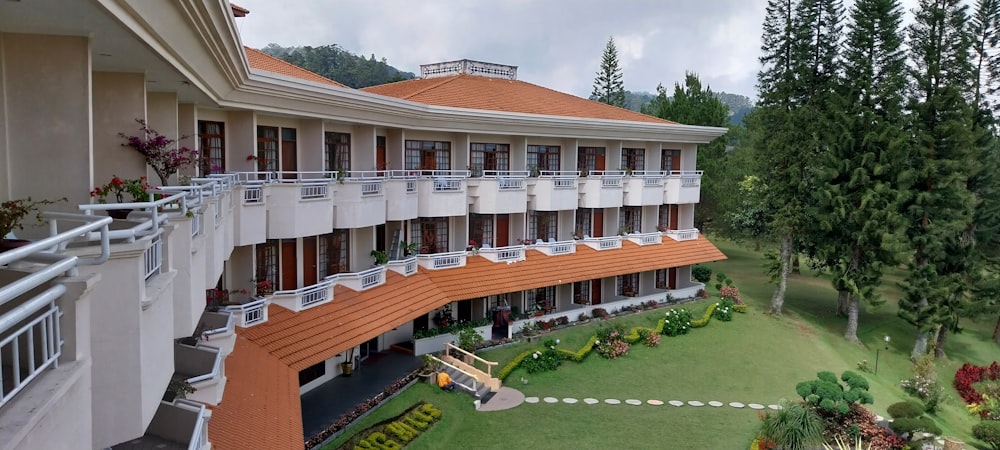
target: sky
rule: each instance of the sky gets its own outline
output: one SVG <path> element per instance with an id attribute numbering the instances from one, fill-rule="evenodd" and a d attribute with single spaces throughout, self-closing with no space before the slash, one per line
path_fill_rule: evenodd
<path id="1" fill-rule="evenodd" d="M 468 59 L 518 66 L 518 79 L 582 97 L 589 97 L 608 37 L 615 39 L 626 90 L 653 92 L 660 83 L 671 93 L 676 82 L 682 82 L 686 71 L 694 72 L 713 90 L 756 97 L 755 80 L 759 65 L 761 30 L 767 0 L 301 0 L 236 0 L 237 4 L 250 10 L 249 16 L 235 19 L 244 44 L 259 49 L 272 42 L 284 46 L 318 46 L 336 44 L 352 53 L 386 59 L 393 67 L 418 74 L 420 64 Z M 906 12 L 915 6 L 917 0 L 902 0 Z"/>
<path id="2" fill-rule="evenodd" d="M 420 64 L 468 59 L 518 66 L 518 79 L 582 97 L 589 97 L 608 37 L 615 39 L 626 90 L 654 92 L 660 82 L 671 91 L 674 83 L 683 80 L 685 71 L 695 71 L 713 90 L 754 96 L 761 28 L 767 0 L 495 0 L 235 0 L 237 4 L 251 11 L 247 17 L 235 19 L 244 44 L 259 49 L 272 42 L 284 46 L 318 46 L 335 44 L 355 54 L 385 59 L 398 69 L 419 74 Z"/>

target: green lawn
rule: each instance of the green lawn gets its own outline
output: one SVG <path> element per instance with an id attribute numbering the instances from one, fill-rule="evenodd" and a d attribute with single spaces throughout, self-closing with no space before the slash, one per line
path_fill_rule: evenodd
<path id="1" fill-rule="evenodd" d="M 890 300 L 880 308 L 861 311 L 859 334 L 862 345 L 848 343 L 842 337 L 845 320 L 834 315 L 836 296 L 828 280 L 805 274 L 791 280 L 783 318 L 765 316 L 773 289 L 762 272 L 758 254 L 722 240 L 714 241 L 730 259 L 709 265 L 732 278 L 750 307 L 747 314 L 736 314 L 732 322 L 711 321 L 708 326 L 679 337 L 664 337 L 659 348 L 634 347 L 626 358 L 608 361 L 592 353 L 583 363 L 564 362 L 557 371 L 530 375 L 516 369 L 506 383 L 530 396 L 553 397 L 721 401 L 770 404 L 784 398 L 795 399 L 794 384 L 814 377 L 818 370 L 853 370 L 863 358 L 874 366 L 876 348 L 880 349 L 878 375 L 867 374 L 875 400 L 872 409 L 883 416 L 888 405 L 906 398 L 897 383 L 910 375 L 909 351 L 915 336 L 913 328 L 896 317 L 897 277 L 890 277 L 883 294 Z M 649 447 L 746 449 L 759 424 L 755 410 L 731 408 L 564 404 L 525 404 L 509 411 L 477 413 L 467 395 L 442 392 L 426 384 L 416 385 L 348 431 L 347 436 L 375 422 L 399 413 L 420 399 L 432 403 L 445 412 L 442 421 L 412 443 L 409 448 L 651 448 Z M 996 358 L 996 346 L 989 341 L 992 323 L 967 323 L 965 332 L 951 338 L 948 349 L 950 360 L 939 362 L 939 375 L 948 392 L 948 399 L 937 418 L 946 434 L 971 442 L 970 429 L 974 422 L 951 387 L 955 370 L 966 361 L 984 365 Z M 575 350 L 582 346 L 600 323 L 588 323 L 549 334 L 561 340 L 561 347 Z M 484 353 L 483 357 L 505 364 L 526 349 L 539 347 L 539 343 L 523 343 Z M 636 325 L 653 326 L 664 309 L 618 318 L 626 327 Z M 684 305 L 698 317 L 708 303 L 703 301 Z M 889 351 L 884 350 L 884 335 L 892 336 Z"/>

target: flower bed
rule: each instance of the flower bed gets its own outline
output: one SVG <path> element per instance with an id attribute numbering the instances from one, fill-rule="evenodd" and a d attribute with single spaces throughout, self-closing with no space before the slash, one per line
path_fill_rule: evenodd
<path id="1" fill-rule="evenodd" d="M 395 448 L 401 448 L 410 442 L 428 429 L 442 417 L 442 412 L 429 403 L 419 402 L 405 411 L 401 414 L 378 423 L 360 433 L 340 446 L 337 450 L 350 450 L 358 448 L 368 449 Z"/>
<path id="2" fill-rule="evenodd" d="M 995 361 L 989 366 L 975 366 L 969 363 L 966 363 L 956 371 L 954 385 L 956 389 L 965 402 L 970 405 L 983 403 L 982 394 L 975 388 L 974 384 L 987 380 L 1000 380 L 1000 364 Z M 980 412 L 981 416 L 985 411 Z"/>

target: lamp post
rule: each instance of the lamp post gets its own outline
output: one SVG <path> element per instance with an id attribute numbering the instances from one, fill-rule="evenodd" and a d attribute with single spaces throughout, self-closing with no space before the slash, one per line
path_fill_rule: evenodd
<path id="1" fill-rule="evenodd" d="M 880 349 L 876 347 L 876 356 L 874 374 L 875 375 L 877 376 L 879 357 L 879 353 Z M 889 349 L 890 337 L 891 336 L 886 335 L 885 337 L 884 335 L 885 349 L 887 350 Z"/>

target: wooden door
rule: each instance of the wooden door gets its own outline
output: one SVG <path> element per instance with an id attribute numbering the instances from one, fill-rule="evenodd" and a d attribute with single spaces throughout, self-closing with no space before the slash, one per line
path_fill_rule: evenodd
<path id="1" fill-rule="evenodd" d="M 457 319 L 460 321 L 472 321 L 472 306 L 473 300 L 465 300 L 463 301 L 459 301 L 457 305 Z"/>
<path id="2" fill-rule="evenodd" d="M 377 136 L 376 159 L 376 170 L 387 170 L 387 160 L 386 153 L 385 136 Z"/>
<path id="3" fill-rule="evenodd" d="M 668 230 L 678 230 L 678 217 L 679 209 L 678 205 L 669 205 L 669 223 Z"/>
<path id="4" fill-rule="evenodd" d="M 427 171 L 432 171 L 436 169 L 435 151 L 422 151 L 421 169 Z"/>
<path id="5" fill-rule="evenodd" d="M 295 240 L 281 240 L 280 263 L 281 268 L 280 281 L 280 285 L 278 289 L 283 290 L 288 290 L 297 289 L 297 259 L 296 244 Z"/>
<path id="6" fill-rule="evenodd" d="M 593 237 L 603 237 L 604 220 L 603 217 L 603 209 L 598 208 L 593 210 Z"/>
<path id="7" fill-rule="evenodd" d="M 602 153 L 596 154 L 595 157 L 595 170 L 601 171 L 605 170 L 605 156 L 602 151 Z"/>
<path id="8" fill-rule="evenodd" d="M 672 161 L 670 170 L 677 171 L 681 170 L 681 164 L 680 151 L 676 150 L 672 150 Z"/>
<path id="9" fill-rule="evenodd" d="M 596 305 L 601 304 L 601 284 L 602 284 L 600 279 L 592 280 L 590 297 L 591 295 L 591 304 Z"/>
<path id="10" fill-rule="evenodd" d="M 667 279 L 669 289 L 676 289 L 677 287 L 676 279 L 677 279 L 677 268 L 669 268 L 668 271 L 668 281 Z"/>
<path id="11" fill-rule="evenodd" d="M 281 143 L 281 167 L 278 169 L 284 172 L 297 171 L 296 141 L 287 141 L 283 140 Z M 289 178 L 293 179 L 296 178 L 296 174 L 284 174 L 281 178 Z"/>
<path id="12" fill-rule="evenodd" d="M 315 285 L 318 281 L 318 268 L 317 245 L 317 239 L 315 236 L 309 237 L 303 239 L 303 253 L 302 257 L 304 274 L 303 275 L 303 286 L 308 286 Z"/>
<path id="13" fill-rule="evenodd" d="M 509 215 L 505 214 L 497 215 L 496 224 L 496 231 L 494 239 L 495 241 L 495 247 L 505 247 L 509 245 Z"/>

